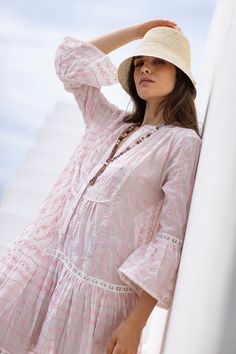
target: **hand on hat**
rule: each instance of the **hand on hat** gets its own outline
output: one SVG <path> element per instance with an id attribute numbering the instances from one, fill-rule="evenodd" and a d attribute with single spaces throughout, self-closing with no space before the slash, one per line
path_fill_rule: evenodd
<path id="1" fill-rule="evenodd" d="M 146 34 L 146 32 L 155 27 L 164 26 L 172 28 L 182 32 L 181 28 L 177 26 L 178 25 L 174 22 L 169 20 L 161 19 L 159 20 L 153 20 L 142 23 L 138 25 L 138 37 L 141 38 Z"/>

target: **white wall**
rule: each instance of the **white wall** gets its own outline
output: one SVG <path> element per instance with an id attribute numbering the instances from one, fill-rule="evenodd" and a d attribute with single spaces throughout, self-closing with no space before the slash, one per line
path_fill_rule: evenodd
<path id="1" fill-rule="evenodd" d="M 236 2 L 232 0 L 219 0 L 213 19 L 207 43 L 199 89 L 199 96 L 198 105 L 201 118 L 205 118 L 203 141 L 196 179 L 189 219 L 173 303 L 163 340 L 161 354 L 233 354 L 236 350 L 235 323 L 236 319 L 235 293 L 236 263 L 236 191 L 235 187 L 236 167 L 236 108 L 235 104 L 236 96 L 236 72 L 235 68 L 236 58 Z"/>

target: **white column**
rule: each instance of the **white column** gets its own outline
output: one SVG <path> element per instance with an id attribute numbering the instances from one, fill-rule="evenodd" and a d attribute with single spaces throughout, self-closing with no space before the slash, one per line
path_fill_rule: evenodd
<path id="1" fill-rule="evenodd" d="M 200 94 L 198 104 L 202 117 L 206 114 L 203 137 L 203 141 L 185 239 L 172 308 L 167 323 L 162 345 L 161 354 L 232 354 L 236 352 L 236 338 L 235 333 L 236 309 L 235 299 L 236 287 L 236 190 L 235 186 L 236 176 L 236 41 L 236 2 L 232 0 L 220 0 L 217 5 L 207 43 L 206 56 L 203 63 L 201 80 L 198 89 Z"/>

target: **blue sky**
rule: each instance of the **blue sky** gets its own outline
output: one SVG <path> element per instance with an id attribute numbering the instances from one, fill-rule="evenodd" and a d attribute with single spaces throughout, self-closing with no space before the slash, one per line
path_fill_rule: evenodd
<path id="1" fill-rule="evenodd" d="M 28 150 L 34 143 L 35 134 L 45 121 L 46 115 L 52 112 L 57 102 L 61 100 L 74 103 L 72 95 L 64 91 L 62 84 L 56 76 L 54 66 L 54 58 L 56 49 L 61 40 L 67 35 L 84 40 L 88 40 L 92 38 L 117 29 L 155 19 L 170 19 L 176 21 L 191 42 L 192 50 L 192 70 L 196 79 L 198 79 L 205 42 L 213 12 L 216 5 L 216 0 L 197 0 L 163 1 L 145 0 L 113 1 L 109 0 L 99 1 L 91 0 L 31 1 L 12 0 L 10 3 L 1 1 L 0 22 L 1 60 L 0 73 L 1 82 L 0 91 L 0 162 L 1 166 L 0 179 L 0 198 L 13 177 L 16 169 L 22 162 Z M 104 88 L 104 92 L 113 101 L 121 105 L 127 103 L 127 95 L 116 85 L 111 88 Z M 137 45 L 136 41 L 117 50 L 109 55 L 117 66 L 133 47 Z"/>

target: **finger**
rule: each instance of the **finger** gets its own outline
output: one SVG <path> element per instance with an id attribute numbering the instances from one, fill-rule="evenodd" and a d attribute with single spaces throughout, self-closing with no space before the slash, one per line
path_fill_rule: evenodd
<path id="1" fill-rule="evenodd" d="M 112 354 L 119 354 L 120 352 L 120 350 L 116 348 L 118 347 L 116 346 L 115 346 L 112 352 Z"/>
<path id="2" fill-rule="evenodd" d="M 113 350 L 115 346 L 117 339 L 112 337 L 109 342 L 108 348 L 107 349 L 106 354 L 113 354 Z"/>
<path id="3" fill-rule="evenodd" d="M 177 23 L 171 20 L 167 19 L 159 19 L 157 20 L 153 20 L 149 21 L 150 23 L 153 22 L 153 23 L 157 22 L 161 23 L 159 22 L 164 23 L 168 23 L 177 24 Z"/>
<path id="4" fill-rule="evenodd" d="M 162 21 L 170 23 L 177 24 L 177 23 L 171 20 L 167 19 L 162 19 L 164 20 L 160 20 Z"/>
<path id="5" fill-rule="evenodd" d="M 177 24 L 175 22 L 167 21 L 165 23 L 173 26 L 177 26 Z"/>
<path id="6" fill-rule="evenodd" d="M 167 23 L 166 22 L 165 27 L 169 27 L 172 28 L 177 29 L 177 26 L 176 25 L 172 25 L 172 24 Z"/>

